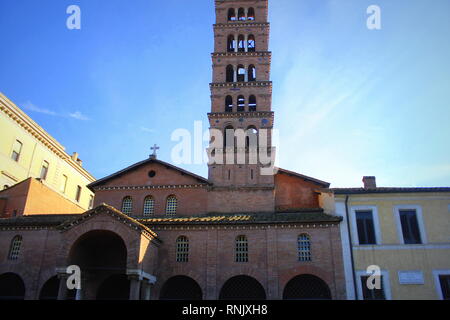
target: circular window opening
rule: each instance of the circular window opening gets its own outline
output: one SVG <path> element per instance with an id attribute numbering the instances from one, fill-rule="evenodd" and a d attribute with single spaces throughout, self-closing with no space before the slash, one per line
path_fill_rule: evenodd
<path id="1" fill-rule="evenodd" d="M 156 172 L 153 170 L 152 170 L 150 171 L 149 171 L 148 175 L 151 179 L 152 178 L 156 175 Z"/>

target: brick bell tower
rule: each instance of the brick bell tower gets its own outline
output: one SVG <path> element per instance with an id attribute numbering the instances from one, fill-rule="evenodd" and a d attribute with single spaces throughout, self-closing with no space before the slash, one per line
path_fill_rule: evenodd
<path id="1" fill-rule="evenodd" d="M 271 110 L 272 92 L 272 83 L 270 79 L 271 53 L 268 49 L 269 43 L 268 0 L 216 0 L 216 23 L 214 27 L 214 52 L 212 56 L 213 79 L 210 85 L 211 93 L 211 111 L 208 115 L 210 128 L 223 134 L 221 139 L 214 138 L 212 133 L 208 152 L 223 161 L 209 163 L 209 179 L 213 184 L 209 195 L 208 212 L 274 212 L 274 177 L 272 173 L 268 174 L 268 168 L 263 174 L 262 169 L 273 167 L 273 160 L 269 166 L 266 159 L 274 158 L 276 152 L 272 146 L 272 133 L 274 114 Z M 261 160 L 261 152 L 265 155 L 266 160 Z"/>

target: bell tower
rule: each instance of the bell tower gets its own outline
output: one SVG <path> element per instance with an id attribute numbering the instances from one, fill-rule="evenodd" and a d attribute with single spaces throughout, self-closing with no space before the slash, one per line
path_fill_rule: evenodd
<path id="1" fill-rule="evenodd" d="M 211 111 L 208 115 L 211 133 L 211 140 L 208 152 L 215 159 L 208 164 L 209 179 L 213 184 L 211 190 L 209 212 L 261 212 L 274 210 L 274 179 L 272 167 L 275 151 L 272 145 L 272 132 L 274 115 L 271 109 L 272 95 L 272 83 L 270 79 L 271 54 L 269 44 L 268 0 L 215 0 L 216 24 L 214 24 L 214 50 L 212 57 Z"/>

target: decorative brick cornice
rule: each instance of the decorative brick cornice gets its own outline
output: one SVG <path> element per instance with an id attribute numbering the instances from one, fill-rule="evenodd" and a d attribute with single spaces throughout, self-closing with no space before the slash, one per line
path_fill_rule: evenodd
<path id="1" fill-rule="evenodd" d="M 244 192 L 265 191 L 271 191 L 275 189 L 275 185 L 269 185 L 267 186 L 241 186 L 243 187 L 235 186 L 210 186 L 209 189 L 211 191 L 235 191 Z M 217 164 L 213 164 L 209 166 L 213 166 Z"/>
<path id="2" fill-rule="evenodd" d="M 27 226 L 19 225 L 17 226 L 11 225 L 7 226 L 4 226 L 0 227 L 0 231 L 30 231 L 49 230 L 56 230 L 56 227 L 52 226 Z"/>
<path id="3" fill-rule="evenodd" d="M 251 81 L 247 82 L 220 82 L 210 83 L 210 88 L 223 88 L 229 87 L 227 88 L 234 87 L 272 87 L 272 81 Z"/>
<path id="4" fill-rule="evenodd" d="M 222 112 L 208 113 L 208 117 L 211 119 L 228 118 L 244 117 L 247 118 L 274 118 L 274 112 L 270 111 L 257 111 L 255 112 Z"/>
<path id="5" fill-rule="evenodd" d="M 214 24 L 213 27 L 216 28 L 227 28 L 252 27 L 270 27 L 270 23 L 268 22 L 263 23 L 259 22 L 247 22 L 249 21 L 244 22 L 236 21 L 237 22 L 233 22 Z"/>
<path id="6" fill-rule="evenodd" d="M 269 51 L 257 51 L 253 52 L 217 52 L 211 53 L 212 58 L 217 57 L 247 57 L 251 56 L 264 57 L 271 57 L 271 54 L 273 54 Z"/>
<path id="7" fill-rule="evenodd" d="M 208 186 L 205 184 L 183 184 L 179 185 L 147 185 L 125 186 L 107 186 L 101 187 L 103 186 L 94 187 L 93 190 L 98 191 L 107 191 L 128 190 L 144 190 L 165 189 L 184 189 L 201 188 L 205 188 Z"/>
<path id="8" fill-rule="evenodd" d="M 288 224 L 284 223 L 278 224 L 269 222 L 267 223 L 240 224 L 238 225 L 234 224 L 220 225 L 211 224 L 205 225 L 157 225 L 157 223 L 153 224 L 150 222 L 146 222 L 146 224 L 152 225 L 152 229 L 159 231 L 184 230 L 209 230 L 213 229 L 220 230 L 256 230 L 279 229 L 317 229 L 334 228 L 338 226 L 340 222 L 316 223 L 309 223 L 305 224 L 297 223 L 290 223 Z"/>

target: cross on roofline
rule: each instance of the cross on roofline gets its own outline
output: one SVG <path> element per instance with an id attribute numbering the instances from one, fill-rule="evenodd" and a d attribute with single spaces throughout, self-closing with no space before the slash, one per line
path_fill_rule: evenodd
<path id="1" fill-rule="evenodd" d="M 156 158 L 157 156 L 157 150 L 158 150 L 161 148 L 156 145 L 158 144 L 154 144 L 154 146 L 149 149 L 153 150 L 153 153 L 149 156 L 152 158 Z"/>

